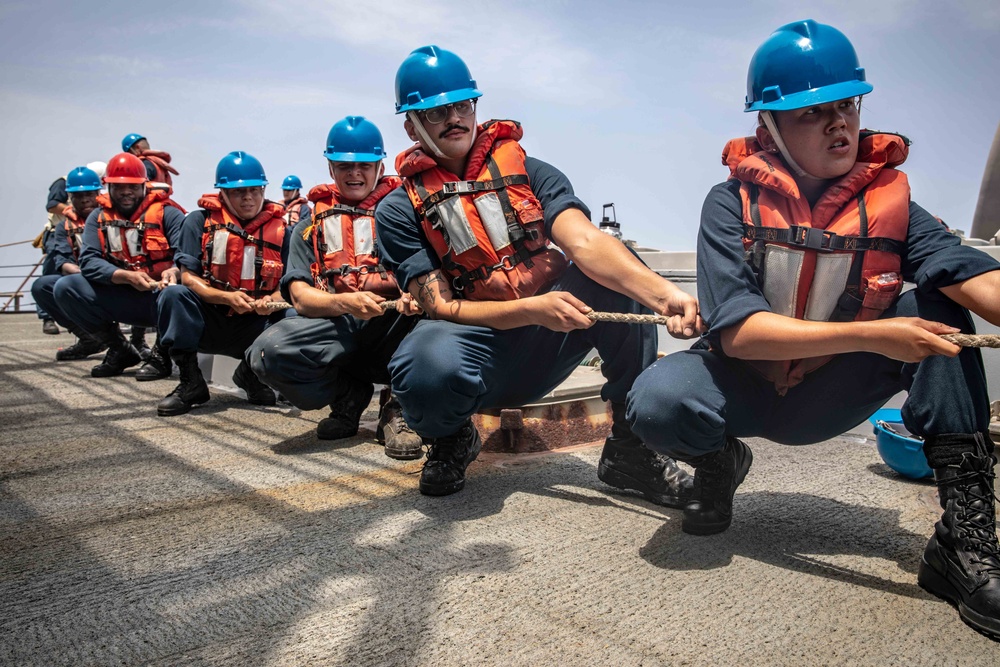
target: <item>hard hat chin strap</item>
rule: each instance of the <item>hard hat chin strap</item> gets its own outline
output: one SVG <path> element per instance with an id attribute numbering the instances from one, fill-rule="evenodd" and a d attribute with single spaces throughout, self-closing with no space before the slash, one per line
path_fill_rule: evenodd
<path id="1" fill-rule="evenodd" d="M 220 189 L 220 197 L 225 205 L 233 215 L 241 219 L 245 219 L 237 213 L 235 208 L 231 203 L 226 189 Z M 264 199 L 262 198 L 260 203 L 255 212 L 245 220 L 252 220 L 257 217 L 263 209 L 264 203 Z"/>
<path id="2" fill-rule="evenodd" d="M 448 159 L 449 157 L 441 151 L 430 137 L 423 125 L 417 112 L 412 110 L 407 112 L 408 119 L 412 122 L 417 133 L 420 139 L 425 145 L 429 147 L 436 157 L 443 159 Z M 472 141 L 475 142 L 478 130 L 477 126 L 473 126 L 472 131 Z"/>
<path id="3" fill-rule="evenodd" d="M 808 173 L 797 163 L 791 155 L 779 132 L 776 124 L 770 111 L 760 111 L 763 122 L 772 136 L 780 153 L 789 167 L 797 177 L 807 178 L 815 180 L 823 180 Z"/>

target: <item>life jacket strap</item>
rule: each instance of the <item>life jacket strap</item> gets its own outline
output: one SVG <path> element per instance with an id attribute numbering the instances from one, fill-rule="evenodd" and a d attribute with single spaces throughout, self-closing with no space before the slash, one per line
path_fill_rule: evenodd
<path id="1" fill-rule="evenodd" d="M 426 197 L 422 196 L 424 207 L 428 208 L 450 197 L 491 191 L 501 191 L 505 188 L 514 185 L 528 185 L 529 181 L 526 175 L 520 174 L 498 177 L 488 181 L 469 180 L 464 181 L 446 182 L 442 184 L 442 189 Z M 496 174 L 491 168 L 491 176 Z"/>

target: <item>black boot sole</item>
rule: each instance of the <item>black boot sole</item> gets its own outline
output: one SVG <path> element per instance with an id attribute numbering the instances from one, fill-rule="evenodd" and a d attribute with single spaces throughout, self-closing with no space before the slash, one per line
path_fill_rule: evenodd
<path id="1" fill-rule="evenodd" d="M 961 590 L 949 581 L 947 577 L 941 574 L 922 558 L 918 570 L 918 585 L 929 593 L 947 602 L 957 609 L 962 621 L 981 634 L 995 641 L 1000 641 L 1000 619 L 984 616 L 967 607 Z"/>
<path id="2" fill-rule="evenodd" d="M 702 521 L 696 518 L 690 517 L 685 513 L 681 526 L 683 532 L 691 535 L 702 536 L 717 534 L 725 531 L 730 527 L 732 520 L 732 514 L 723 521 L 712 522 Z M 733 492 L 735 497 L 735 490 L 745 479 L 752 464 L 753 458 L 752 451 L 744 445 L 746 451 L 746 455 L 740 466 Z"/>
<path id="3" fill-rule="evenodd" d="M 154 381 L 171 377 L 171 372 L 151 374 L 142 374 L 141 369 L 135 373 L 135 381 L 142 382 Z"/>
<path id="4" fill-rule="evenodd" d="M 435 485 L 427 483 L 421 478 L 419 485 L 419 492 L 424 495 L 435 496 L 441 496 L 450 495 L 462 490 L 465 485 L 465 473 L 468 467 L 478 456 L 481 450 L 481 440 L 477 432 L 475 439 L 475 443 L 465 461 L 465 470 L 462 478 L 453 482 L 442 485 Z"/>
<path id="5" fill-rule="evenodd" d="M 671 494 L 662 494 L 651 491 L 648 486 L 625 472 L 612 467 L 602 460 L 598 467 L 598 479 L 609 486 L 614 487 L 617 491 L 634 492 L 653 503 L 662 506 L 683 510 L 692 499 L 690 496 L 679 496 Z"/>
<path id="6" fill-rule="evenodd" d="M 157 407 L 157 416 L 176 416 L 186 414 L 198 405 L 206 403 L 210 400 L 210 394 L 206 388 L 205 394 L 197 397 L 190 402 L 174 408 L 167 408 Z"/>

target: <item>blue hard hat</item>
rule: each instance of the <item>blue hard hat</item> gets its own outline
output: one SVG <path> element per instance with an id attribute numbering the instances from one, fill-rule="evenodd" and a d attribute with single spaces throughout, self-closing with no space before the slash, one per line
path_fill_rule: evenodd
<path id="1" fill-rule="evenodd" d="M 324 155 L 329 161 L 344 162 L 378 162 L 386 157 L 382 135 L 375 124 L 361 116 L 348 116 L 333 125 L 327 137 L 327 147 Z"/>
<path id="2" fill-rule="evenodd" d="M 810 19 L 788 24 L 778 28 L 756 51 L 749 65 L 745 111 L 782 111 L 822 104 L 866 94 L 873 90 L 873 86 L 866 82 L 864 68 L 860 67 L 854 47 L 844 34 L 831 26 L 818 23 Z"/>
<path id="3" fill-rule="evenodd" d="M 215 188 L 230 189 L 246 187 L 263 186 L 268 184 L 262 165 L 256 158 L 249 154 L 241 151 L 234 151 L 225 156 L 218 164 L 216 171 L 216 179 Z"/>
<path id="4" fill-rule="evenodd" d="M 294 175 L 289 175 L 283 180 L 281 188 L 283 190 L 300 190 L 302 187 L 302 183 L 298 176 Z"/>
<path id="5" fill-rule="evenodd" d="M 133 145 L 138 141 L 147 138 L 140 134 L 132 133 L 125 136 L 122 140 L 121 144 L 123 152 L 128 152 Z"/>
<path id="6" fill-rule="evenodd" d="M 924 454 L 922 441 L 908 436 L 908 432 L 902 422 L 900 410 L 882 408 L 869 418 L 874 427 L 877 449 L 884 462 L 893 470 L 909 478 L 921 479 L 933 476 L 933 471 L 930 467 Z"/>
<path id="7" fill-rule="evenodd" d="M 469 70 L 463 60 L 454 53 L 432 45 L 417 48 L 406 58 L 397 71 L 395 82 L 396 100 L 396 114 L 412 110 L 422 110 L 470 99 L 481 97 L 483 93 L 478 90 Z"/>
<path id="8" fill-rule="evenodd" d="M 74 169 L 66 176 L 66 192 L 70 193 L 74 192 L 95 191 L 101 190 L 102 185 L 100 176 L 94 171 L 86 167 L 81 166 Z"/>

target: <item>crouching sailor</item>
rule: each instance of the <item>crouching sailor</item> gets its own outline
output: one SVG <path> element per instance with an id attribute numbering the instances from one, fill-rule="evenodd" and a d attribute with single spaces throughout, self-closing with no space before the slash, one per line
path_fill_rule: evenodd
<path id="1" fill-rule="evenodd" d="M 35 302 L 57 322 L 77 337 L 77 343 L 57 351 L 55 360 L 62 361 L 79 360 L 105 350 L 106 345 L 76 325 L 63 311 L 56 300 L 54 291 L 56 282 L 64 276 L 80 273 L 79 257 L 85 222 L 90 213 L 98 208 L 98 197 L 102 188 L 101 178 L 98 173 L 87 167 L 77 167 L 67 175 L 65 187 L 70 204 L 62 210 L 63 221 L 57 225 L 46 242 L 45 251 L 48 260 L 52 262 L 55 273 L 41 276 L 32 283 L 31 292 Z"/>
<path id="2" fill-rule="evenodd" d="M 990 408 L 980 351 L 946 342 L 938 334 L 974 331 L 969 309 L 1000 326 L 1000 265 L 985 253 L 964 245 L 911 199 L 906 175 L 894 168 L 907 157 L 907 143 L 901 136 L 860 131 L 860 97 L 872 91 L 848 38 L 833 27 L 806 20 L 778 28 L 758 49 L 750 63 L 745 111 L 759 113 L 756 137 L 730 141 L 723 155 L 732 177 L 711 190 L 704 204 L 698 243 L 698 282 L 710 347 L 675 353 L 655 363 L 638 378 L 629 397 L 627 420 L 650 447 L 695 466 L 698 497 L 685 511 L 681 530 L 702 536 L 727 530 L 733 518 L 734 493 L 751 468 L 752 452 L 739 438 L 754 435 L 791 445 L 815 443 L 834 437 L 860 423 L 899 391 L 909 392 L 901 413 L 907 429 L 924 438 L 924 451 L 936 479 L 943 513 L 919 563 L 918 584 L 956 606 L 964 622 L 995 639 L 1000 638 L 1000 559 L 995 524 L 994 447 L 988 431 Z M 901 294 L 903 280 L 916 283 L 916 288 Z"/>
<path id="3" fill-rule="evenodd" d="M 567 378 L 594 347 L 604 360 L 602 397 L 612 403 L 613 426 L 602 455 L 598 476 L 612 486 L 635 490 L 657 503 L 683 507 L 691 492 L 691 478 L 671 460 L 646 449 L 624 421 L 624 401 L 634 379 L 656 357 L 656 326 L 592 321 L 586 314 L 592 309 L 638 314 L 644 306 L 671 317 L 670 333 L 691 338 L 697 330 L 697 301 L 646 267 L 620 241 L 598 230 L 566 177 L 553 166 L 526 156 L 519 143 L 522 127 L 513 121 L 476 122 L 476 101 L 481 95 L 464 62 L 454 53 L 431 45 L 414 50 L 399 68 L 396 78 L 396 112 L 405 114 L 404 129 L 415 144 L 395 160 L 405 186 L 386 197 L 377 210 L 378 235 L 385 262 L 427 314 L 401 344 L 389 367 L 405 418 L 429 447 L 419 486 L 421 494 L 448 495 L 464 488 L 466 468 L 478 455 L 482 443 L 470 417 L 481 408 L 517 406 L 537 400 Z"/>
<path id="4" fill-rule="evenodd" d="M 55 284 L 54 295 L 60 309 L 86 333 L 109 347 L 104 361 L 90 371 L 93 377 L 119 376 L 126 369 L 141 363 L 140 353 L 121 334 L 118 322 L 145 328 L 156 325 L 156 305 L 160 288 L 177 283 L 178 271 L 173 261 L 184 217 L 183 209 L 169 198 L 165 191 L 146 189 L 146 169 L 138 157 L 123 152 L 110 159 L 104 179 L 109 193 L 97 197 L 99 207 L 88 216 L 83 233 L 83 248 L 80 254 L 80 273 L 66 276 Z M 148 359 L 136 373 L 136 380 L 153 380 L 169 376 L 171 371 L 170 362 L 157 343 Z"/>
<path id="5" fill-rule="evenodd" d="M 252 155 L 237 151 L 227 155 L 217 164 L 215 185 L 219 194 L 206 194 L 197 202 L 201 209 L 193 211 L 185 218 L 176 260 L 181 270 L 181 283 L 165 289 L 159 300 L 158 317 L 163 343 L 178 366 L 181 383 L 157 405 L 158 416 L 171 416 L 187 413 L 194 405 L 207 402 L 210 397 L 207 384 L 198 366 L 197 352 L 220 354 L 241 360 L 232 378 L 235 384 L 246 391 L 248 402 L 257 405 L 275 405 L 276 397 L 272 390 L 260 382 L 242 359 L 248 347 L 264 330 L 273 312 L 266 304 L 279 299 L 278 285 L 283 273 L 283 244 L 285 236 L 284 206 L 265 199 L 266 176 L 260 162 Z"/>
<path id="6" fill-rule="evenodd" d="M 333 183 L 316 186 L 308 193 L 316 208 L 312 223 L 307 219 L 297 225 L 290 241 L 288 270 L 282 282 L 283 292 L 302 317 L 287 318 L 268 329 L 252 346 L 247 356 L 256 374 L 301 409 L 316 409 L 329 404 L 331 413 L 317 425 L 319 439 L 340 439 L 357 434 L 360 418 L 374 392 L 373 383 L 389 384 L 388 361 L 417 320 L 403 313 L 420 312 L 409 299 L 402 300 L 395 278 L 379 261 L 374 233 L 374 212 L 377 204 L 401 183 L 397 176 L 383 176 L 385 154 L 381 133 L 373 123 L 359 116 L 350 116 L 336 123 L 328 134 L 326 155 Z M 388 457 L 413 460 L 423 455 L 421 439 L 407 427 L 397 401 L 390 396 L 382 405 L 375 438 L 384 444 Z M 380 304 L 389 299 L 401 300 L 397 308 L 386 313 Z"/>

